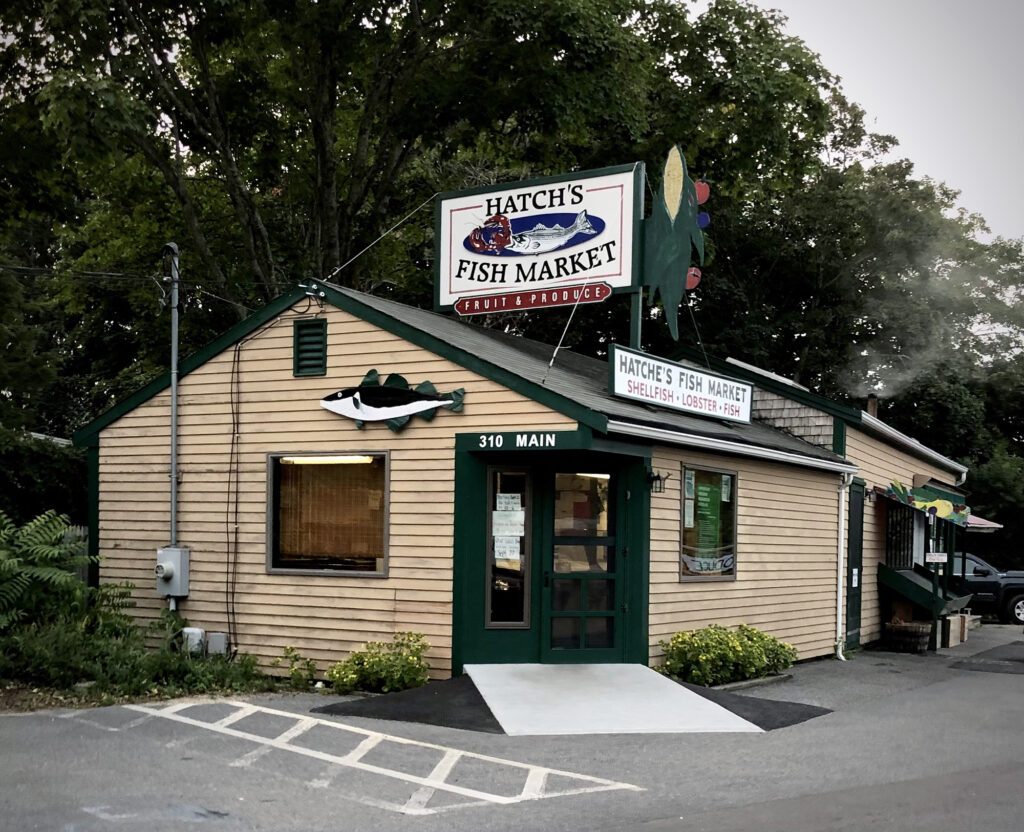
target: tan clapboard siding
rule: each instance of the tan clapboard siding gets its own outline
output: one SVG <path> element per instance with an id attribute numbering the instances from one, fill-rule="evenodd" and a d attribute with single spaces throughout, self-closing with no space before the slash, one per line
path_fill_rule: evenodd
<path id="1" fill-rule="evenodd" d="M 651 463 L 656 471 L 670 475 L 665 492 L 651 497 L 650 655 L 653 664 L 663 655 L 658 642 L 681 630 L 692 630 L 714 623 L 730 626 L 745 622 L 795 645 L 802 659 L 831 653 L 835 638 L 838 475 L 755 460 L 722 457 L 676 449 L 658 448 Z M 683 463 L 737 474 L 737 580 L 729 581 L 679 582 L 679 539 L 681 527 L 681 472 Z"/>
<path id="2" fill-rule="evenodd" d="M 369 640 L 390 640 L 397 631 L 423 632 L 432 646 L 429 656 L 434 676 L 446 677 L 451 672 L 452 550 L 454 535 L 454 437 L 456 433 L 513 430 L 576 430 L 576 422 L 504 387 L 337 309 L 323 313 L 328 320 L 328 375 L 320 377 L 293 378 L 291 314 L 286 314 L 241 347 L 238 401 L 240 432 L 236 450 L 239 487 L 235 608 L 241 649 L 268 663 L 290 645 L 325 668 Z M 274 452 L 358 452 L 389 451 L 389 537 L 387 577 L 266 574 L 267 454 Z M 230 381 L 232 348 L 183 377 L 180 387 L 179 542 L 191 548 L 190 596 L 180 607 L 192 624 L 216 631 L 227 629 L 225 579 L 228 560 L 228 532 L 236 514 L 228 492 L 231 427 Z M 165 391 L 108 426 L 100 435 L 100 544 L 103 580 L 135 582 L 138 618 L 151 620 L 165 604 L 156 597 L 152 572 L 156 548 L 168 542 L 169 391 Z M 412 386 L 429 379 L 442 393 L 462 387 L 467 395 L 462 414 L 440 410 L 430 423 L 415 416 L 399 435 L 379 424 L 363 428 L 320 407 L 320 397 L 358 383 L 370 368 L 403 375 Z"/>
<path id="3" fill-rule="evenodd" d="M 877 486 L 884 488 L 897 480 L 906 485 L 913 485 L 914 475 L 925 475 L 938 481 L 952 483 L 955 474 L 918 458 L 860 431 L 848 428 L 846 457 L 860 468 L 858 475 L 864 479 L 869 493 Z M 867 643 L 881 638 L 883 621 L 877 581 L 878 563 L 884 563 L 886 555 L 885 498 L 880 497 L 865 505 L 863 556 L 863 569 L 861 585 L 861 643 Z"/>

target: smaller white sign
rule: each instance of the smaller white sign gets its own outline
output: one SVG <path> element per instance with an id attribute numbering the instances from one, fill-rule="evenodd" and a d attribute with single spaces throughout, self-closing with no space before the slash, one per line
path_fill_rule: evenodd
<path id="1" fill-rule="evenodd" d="M 515 561 L 519 561 L 521 557 L 520 548 L 520 542 L 521 538 L 513 536 L 494 537 L 494 554 L 495 560 Z"/>
<path id="2" fill-rule="evenodd" d="M 492 512 L 492 528 L 491 532 L 494 537 L 521 537 L 525 535 L 525 510 L 498 510 Z"/>
<path id="3" fill-rule="evenodd" d="M 925 556 L 925 562 L 930 563 L 945 564 L 948 560 L 948 554 L 945 552 L 928 552 Z"/>
<path id="4" fill-rule="evenodd" d="M 710 374 L 694 368 L 644 353 L 620 347 L 612 344 L 609 356 L 611 364 L 611 391 L 613 395 L 671 409 L 719 419 L 750 423 L 753 385 L 731 379 Z"/>
<path id="5" fill-rule="evenodd" d="M 521 495 L 517 493 L 500 493 L 496 495 L 496 509 L 500 511 L 514 511 L 522 508 Z"/>
<path id="6" fill-rule="evenodd" d="M 859 568 L 852 568 L 852 588 L 858 588 L 859 584 Z"/>

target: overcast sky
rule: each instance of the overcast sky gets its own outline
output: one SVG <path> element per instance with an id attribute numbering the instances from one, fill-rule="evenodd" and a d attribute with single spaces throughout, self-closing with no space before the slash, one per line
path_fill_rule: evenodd
<path id="1" fill-rule="evenodd" d="M 916 176 L 930 176 L 961 191 L 960 205 L 984 216 L 994 234 L 1015 238 L 1024 236 L 1024 44 L 1024 0 L 754 0 L 760 7 L 778 9 L 789 18 L 788 32 L 802 39 L 830 71 L 840 76 L 847 96 L 866 110 L 870 130 L 895 135 L 901 144 L 896 153 L 914 162 Z"/>

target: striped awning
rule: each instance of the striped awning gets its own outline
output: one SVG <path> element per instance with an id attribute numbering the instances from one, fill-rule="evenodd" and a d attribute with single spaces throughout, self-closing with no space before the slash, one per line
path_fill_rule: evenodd
<path id="1" fill-rule="evenodd" d="M 994 532 L 1003 528 L 1003 525 L 993 521 L 988 520 L 973 514 L 969 514 L 965 526 L 968 531 L 979 532 Z"/>

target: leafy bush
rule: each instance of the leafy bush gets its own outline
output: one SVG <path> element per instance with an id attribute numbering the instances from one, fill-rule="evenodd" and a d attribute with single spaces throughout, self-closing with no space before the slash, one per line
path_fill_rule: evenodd
<path id="1" fill-rule="evenodd" d="M 19 527 L 0 511 L 0 678 L 66 691 L 78 688 L 80 697 L 102 701 L 146 695 L 172 696 L 217 691 L 249 691 L 274 689 L 276 681 L 260 672 L 253 657 L 202 656 L 183 651 L 181 633 L 187 622 L 178 615 L 164 610 L 160 619 L 145 629 L 137 626 L 129 614 L 132 587 L 127 584 L 88 588 L 75 573 L 83 564 L 94 561 L 84 554 L 84 543 L 68 536 L 67 518 L 49 511 Z"/>
<path id="2" fill-rule="evenodd" d="M 679 680 L 709 686 L 765 676 L 790 667 L 797 656 L 796 649 L 772 636 L 742 623 L 735 631 L 714 623 L 701 630 L 677 633 L 668 641 L 659 642 L 665 653 L 665 660 L 659 671 Z"/>
<path id="3" fill-rule="evenodd" d="M 422 634 L 406 633 L 396 633 L 393 642 L 371 642 L 366 644 L 363 650 L 354 652 L 345 660 L 329 668 L 325 673 L 337 691 L 345 693 L 355 690 L 374 692 L 387 692 L 403 690 L 424 685 L 427 681 L 429 665 L 423 657 L 429 646 Z"/>
<path id="4" fill-rule="evenodd" d="M 242 692 L 272 690 L 276 685 L 275 680 L 259 671 L 255 658 L 244 654 L 235 658 L 192 654 L 182 648 L 181 630 L 188 623 L 177 614 L 164 610 L 160 619 L 143 629 L 136 625 L 123 609 L 131 586 L 103 586 L 93 595 L 87 609 L 69 609 L 66 614 L 47 622 L 22 624 L 0 637 L 0 676 L 38 686 L 68 691 L 85 682 L 80 698 L 104 701 L 143 696 L 167 697 L 223 691 Z M 155 649 L 146 645 L 155 641 Z"/>
<path id="5" fill-rule="evenodd" d="M 270 665 L 276 668 L 281 666 L 283 662 L 288 662 L 288 677 L 290 687 L 294 690 L 307 690 L 314 684 L 317 667 L 315 660 L 304 658 L 298 650 L 292 646 L 287 646 L 284 651 L 284 655 L 271 661 Z"/>
<path id="6" fill-rule="evenodd" d="M 45 621 L 63 613 L 68 606 L 81 604 L 86 588 L 75 572 L 91 560 L 85 552 L 85 542 L 69 536 L 68 518 L 50 510 L 19 527 L 4 512 L 0 510 L 0 632 L 30 617 L 35 621 Z"/>

